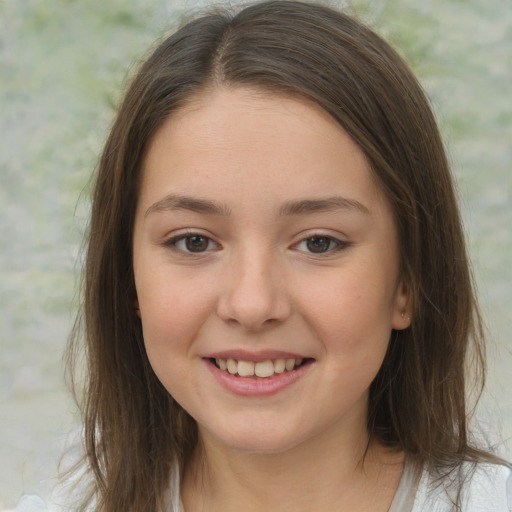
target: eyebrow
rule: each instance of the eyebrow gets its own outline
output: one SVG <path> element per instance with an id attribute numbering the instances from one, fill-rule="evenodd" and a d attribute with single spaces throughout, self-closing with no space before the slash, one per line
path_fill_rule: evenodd
<path id="1" fill-rule="evenodd" d="M 317 212 L 327 212 L 343 210 L 349 211 L 354 210 L 361 213 L 370 214 L 370 212 L 368 208 L 357 200 L 346 198 L 339 196 L 334 196 L 322 199 L 308 199 L 295 201 L 287 201 L 280 209 L 280 215 L 285 216 L 298 215 Z"/>
<path id="2" fill-rule="evenodd" d="M 230 215 L 230 210 L 223 205 L 214 201 L 186 196 L 170 194 L 150 206 L 145 213 L 145 217 L 154 212 L 178 210 L 187 210 L 199 213 L 226 216 Z"/>
<path id="3" fill-rule="evenodd" d="M 279 216 L 286 216 L 301 215 L 318 212 L 329 212 L 341 210 L 354 210 L 366 214 L 370 214 L 369 209 L 357 200 L 346 198 L 339 196 L 333 196 L 328 198 L 318 199 L 314 199 L 294 200 L 285 202 L 279 210 Z M 215 201 L 187 196 L 171 194 L 152 204 L 145 212 L 145 217 L 154 212 L 180 210 L 186 210 L 198 213 L 222 216 L 229 216 L 231 212 L 229 208 L 222 204 Z"/>

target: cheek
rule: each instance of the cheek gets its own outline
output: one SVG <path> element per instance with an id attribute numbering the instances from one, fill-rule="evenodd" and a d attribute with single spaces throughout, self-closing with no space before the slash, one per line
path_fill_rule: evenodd
<path id="1" fill-rule="evenodd" d="M 149 361 L 157 377 L 170 394 L 181 403 L 184 396 L 196 387 L 190 376 L 190 364 L 193 357 L 193 343 L 204 320 L 204 307 L 200 301 L 177 291 L 172 286 L 165 289 L 153 287 L 153 293 L 141 294 L 140 300 L 141 316 L 144 344 Z"/>
<path id="2" fill-rule="evenodd" d="M 212 308 L 212 295 L 206 293 L 207 287 L 191 279 L 184 278 L 175 272 L 171 272 L 164 268 L 156 271 L 136 273 L 136 286 L 143 332 L 144 342 L 149 359 L 156 373 L 165 380 L 164 373 L 170 374 L 182 371 L 184 361 L 191 356 L 191 347 Z M 149 268 L 155 269 L 155 266 L 146 266 L 142 270 Z M 172 372 L 167 368 L 172 366 Z"/>
<path id="3" fill-rule="evenodd" d="M 309 298 L 303 304 L 304 316 L 317 336 L 322 342 L 324 352 L 333 357 L 329 358 L 330 364 L 337 366 L 336 370 L 341 371 L 356 370 L 376 372 L 380 366 L 388 345 L 392 329 L 393 307 L 393 292 L 387 278 L 368 271 L 363 268 L 360 272 L 339 273 L 324 281 L 329 286 L 317 286 L 312 282 L 308 283 L 308 295 L 302 291 L 301 296 Z"/>
<path id="4" fill-rule="evenodd" d="M 158 344 L 170 348 L 175 345 L 185 345 L 190 342 L 199 328 L 208 312 L 208 301 L 203 297 L 192 296 L 170 290 L 141 297 L 139 301 L 145 344 Z"/>
<path id="5" fill-rule="evenodd" d="M 207 304 L 211 303 L 211 299 L 207 292 L 212 287 L 196 276 L 193 272 L 181 271 L 169 265 L 167 261 L 155 257 L 151 258 L 141 258 L 135 268 L 135 283 L 143 325 L 159 327 L 167 331 L 171 329 L 178 332 L 188 329 L 198 321 L 196 317 L 203 314 Z"/>
<path id="6" fill-rule="evenodd" d="M 367 332 L 374 328 L 378 330 L 384 328 L 390 331 L 393 311 L 393 292 L 390 286 L 377 276 L 363 273 L 361 274 L 338 275 L 334 274 L 331 279 L 326 279 L 323 284 L 318 285 L 313 281 L 305 284 L 304 289 L 298 292 L 304 298 L 302 301 L 304 310 L 311 320 L 329 331 L 350 332 L 361 330 Z"/>

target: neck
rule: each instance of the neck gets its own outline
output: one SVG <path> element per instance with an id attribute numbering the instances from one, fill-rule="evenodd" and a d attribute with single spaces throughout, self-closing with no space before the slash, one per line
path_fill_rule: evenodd
<path id="1" fill-rule="evenodd" d="M 338 431 L 312 439 L 279 453 L 250 453 L 234 449 L 228 449 L 203 431 L 199 446 L 188 466 L 182 486 L 183 502 L 187 511 L 229 512 L 243 510 L 247 512 L 265 511 L 294 512 L 324 510 L 340 510 L 340 503 L 343 510 L 386 510 L 391 502 L 402 472 L 403 456 L 385 449 L 377 443 L 369 441 L 367 435 L 361 436 L 360 430 L 350 437 Z M 374 497 L 366 508 L 369 496 Z M 379 504 L 373 503 L 378 498 Z"/>

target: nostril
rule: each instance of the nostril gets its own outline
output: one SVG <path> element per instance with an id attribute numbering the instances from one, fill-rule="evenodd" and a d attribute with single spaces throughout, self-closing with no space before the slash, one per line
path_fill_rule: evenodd
<path id="1" fill-rule="evenodd" d="M 219 299 L 217 306 L 217 314 L 225 322 L 234 327 L 238 326 L 250 331 L 257 331 L 277 325 L 285 320 L 290 315 L 291 309 L 289 298 L 284 287 L 278 286 L 279 280 L 274 279 L 273 273 L 269 269 L 262 277 L 261 272 L 247 272 L 237 278 L 237 272 L 234 268 L 235 276 L 227 280 L 225 292 Z"/>

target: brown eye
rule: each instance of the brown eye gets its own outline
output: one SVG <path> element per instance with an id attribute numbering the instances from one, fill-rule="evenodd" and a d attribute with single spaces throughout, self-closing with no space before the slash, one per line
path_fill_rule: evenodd
<path id="1" fill-rule="evenodd" d="M 306 239 L 306 246 L 309 252 L 314 253 L 322 253 L 326 252 L 332 248 L 333 243 L 333 239 L 329 237 L 323 236 L 316 236 Z"/>
<path id="2" fill-rule="evenodd" d="M 164 246 L 172 250 L 176 250 L 184 254 L 194 254 L 207 253 L 218 250 L 221 247 L 216 242 L 209 237 L 198 233 L 189 233 L 191 234 L 180 235 L 172 238 L 164 242 Z"/>
<path id="3" fill-rule="evenodd" d="M 204 236 L 200 235 L 192 235 L 184 238 L 185 244 L 187 251 L 195 253 L 199 253 L 207 250 L 209 246 L 210 239 Z"/>

